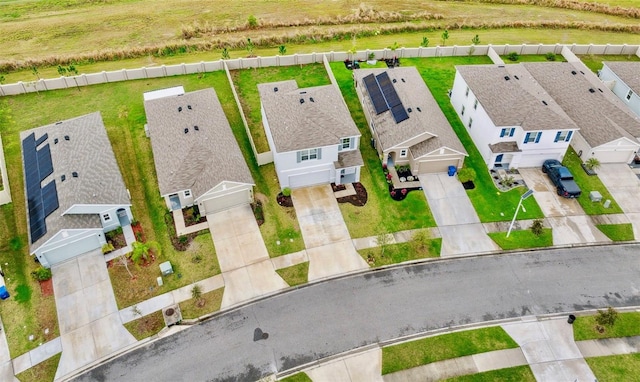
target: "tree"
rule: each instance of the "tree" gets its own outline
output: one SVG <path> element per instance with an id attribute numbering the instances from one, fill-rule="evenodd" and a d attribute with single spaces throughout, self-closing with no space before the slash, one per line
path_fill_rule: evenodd
<path id="1" fill-rule="evenodd" d="M 285 55 L 287 51 L 286 46 L 284 45 L 280 45 L 279 48 L 279 55 Z"/>
<path id="2" fill-rule="evenodd" d="M 532 233 L 538 237 L 543 234 L 543 223 L 542 219 L 535 219 L 532 223 L 531 227 L 530 228 Z"/>
<path id="3" fill-rule="evenodd" d="M 388 47 L 391 51 L 395 51 L 396 50 L 400 47 L 397 41 L 396 40 L 393 44 Z"/>
<path id="4" fill-rule="evenodd" d="M 200 285 L 198 284 L 194 284 L 191 290 L 191 295 L 195 305 L 199 307 L 201 307 L 204 305 L 205 301 L 202 297 L 202 289 Z"/>
<path id="5" fill-rule="evenodd" d="M 478 34 L 477 34 L 471 39 L 472 45 L 479 45 L 480 43 L 480 39 Z"/>
<path id="6" fill-rule="evenodd" d="M 133 281 L 135 278 L 135 276 L 133 275 L 128 267 L 128 259 L 126 256 L 126 254 L 124 254 L 120 256 L 119 259 L 120 264 L 124 266 L 130 277 Z"/>
<path id="7" fill-rule="evenodd" d="M 381 257 L 383 256 L 385 249 L 385 247 L 391 243 L 393 236 L 390 234 L 383 232 L 379 234 L 378 234 L 376 238 L 377 245 L 382 248 L 381 249 Z"/>
<path id="8" fill-rule="evenodd" d="M 603 326 L 612 327 L 616 321 L 618 316 L 618 312 L 614 308 L 610 306 L 605 310 L 598 310 L 596 315 L 595 320 L 598 325 Z"/>
<path id="9" fill-rule="evenodd" d="M 64 76 L 66 75 L 67 69 L 63 67 L 60 65 L 58 65 L 57 70 L 58 74 L 62 75 L 60 76 Z"/>
<path id="10" fill-rule="evenodd" d="M 227 47 L 225 47 L 222 49 L 221 58 L 224 60 L 230 59 L 230 55 L 228 50 Z"/>
<path id="11" fill-rule="evenodd" d="M 422 41 L 420 45 L 422 47 L 428 47 L 429 43 L 429 40 L 425 35 L 422 39 Z"/>
<path id="12" fill-rule="evenodd" d="M 5 77 L 4 75 L 0 75 L 0 84 L 3 84 L 5 81 Z"/>
<path id="13" fill-rule="evenodd" d="M 253 50 L 254 52 L 254 45 L 250 38 L 247 38 L 247 43 L 246 48 L 248 52 L 248 57 L 254 57 Z"/>
<path id="14" fill-rule="evenodd" d="M 154 252 L 158 255 L 160 255 L 160 247 L 158 243 L 154 241 L 150 241 L 145 243 L 143 242 L 134 241 L 132 244 L 133 252 L 132 250 L 131 258 L 134 263 L 138 263 L 140 259 L 148 260 L 150 251 Z"/>
<path id="15" fill-rule="evenodd" d="M 258 27 L 258 22 L 257 18 L 253 15 L 250 15 L 247 20 L 247 24 L 250 29 L 253 29 Z"/>
<path id="16" fill-rule="evenodd" d="M 34 75 L 39 79 L 40 79 L 39 72 L 38 68 L 35 65 L 31 67 L 31 70 Z"/>
<path id="17" fill-rule="evenodd" d="M 596 158 L 595 157 L 591 157 L 585 162 L 585 166 L 588 170 L 593 171 L 597 170 L 601 165 L 600 161 Z"/>
<path id="18" fill-rule="evenodd" d="M 446 44 L 446 42 L 449 38 L 449 34 L 448 30 L 444 30 L 444 31 L 441 36 L 442 42 L 442 46 L 445 46 Z"/>

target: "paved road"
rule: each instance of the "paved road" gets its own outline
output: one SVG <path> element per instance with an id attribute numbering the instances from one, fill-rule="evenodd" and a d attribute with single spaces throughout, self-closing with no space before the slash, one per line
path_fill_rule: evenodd
<path id="1" fill-rule="evenodd" d="M 365 345 L 437 328 L 509 317 L 558 312 L 568 312 L 611 305 L 615 307 L 640 305 L 640 246 L 634 245 L 539 251 L 529 253 L 461 259 L 451 259 L 363 274 L 312 285 L 231 311 L 176 335 L 159 340 L 99 367 L 77 379 L 83 381 L 253 381 L 262 376 Z M 268 339 L 254 342 L 254 330 L 259 327 L 270 335 Z"/>

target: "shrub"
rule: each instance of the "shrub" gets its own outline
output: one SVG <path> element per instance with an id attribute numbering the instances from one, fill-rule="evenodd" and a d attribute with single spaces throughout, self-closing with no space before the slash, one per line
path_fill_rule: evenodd
<path id="1" fill-rule="evenodd" d="M 593 157 L 590 157 L 585 163 L 585 167 L 588 169 L 592 171 L 597 170 L 600 166 L 601 165 L 599 160 L 597 158 Z"/>
<path id="2" fill-rule="evenodd" d="M 36 280 L 39 281 L 45 281 L 51 279 L 52 275 L 51 269 L 47 269 L 42 267 L 31 272 L 32 277 Z"/>
<path id="3" fill-rule="evenodd" d="M 283 196 L 288 197 L 291 195 L 291 189 L 289 187 L 285 187 L 282 191 Z"/>
<path id="4" fill-rule="evenodd" d="M 555 61 L 556 59 L 556 55 L 554 53 L 550 52 L 548 52 L 545 56 L 546 60 L 549 61 Z"/>
<path id="5" fill-rule="evenodd" d="M 514 51 L 515 52 L 510 52 L 507 56 L 507 58 L 511 61 L 518 61 L 519 59 L 519 55 L 518 53 Z"/>
<path id="6" fill-rule="evenodd" d="M 248 27 L 252 29 L 258 27 L 258 22 L 257 18 L 254 15 L 250 15 L 247 20 L 247 23 Z"/>
<path id="7" fill-rule="evenodd" d="M 459 170 L 458 171 L 458 178 L 462 183 L 466 183 L 466 182 L 475 180 L 476 176 L 476 173 L 474 169 L 469 167 L 464 167 Z"/>
<path id="8" fill-rule="evenodd" d="M 608 307 L 607 310 L 598 310 L 595 319 L 596 323 L 601 326 L 605 326 L 612 327 L 617 319 L 618 313 L 613 307 Z"/>
<path id="9" fill-rule="evenodd" d="M 539 237 L 543 232 L 543 223 L 542 219 L 535 219 L 532 224 L 530 228 L 532 233 L 537 236 Z"/>
<path id="10" fill-rule="evenodd" d="M 429 43 L 429 40 L 426 36 L 422 38 L 422 41 L 420 45 L 422 47 L 428 47 Z"/>
<path id="11" fill-rule="evenodd" d="M 188 240 L 188 237 L 184 235 L 180 235 L 178 239 L 181 244 L 185 244 Z"/>
<path id="12" fill-rule="evenodd" d="M 112 243 L 107 243 L 102 246 L 102 253 L 105 254 L 112 252 L 115 249 Z"/>

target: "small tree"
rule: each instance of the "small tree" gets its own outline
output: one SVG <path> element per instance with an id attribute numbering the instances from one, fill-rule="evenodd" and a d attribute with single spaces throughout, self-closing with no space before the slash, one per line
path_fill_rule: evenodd
<path id="1" fill-rule="evenodd" d="M 585 162 L 585 166 L 588 170 L 593 171 L 597 170 L 601 165 L 600 161 L 596 158 L 595 157 L 591 157 Z"/>
<path id="2" fill-rule="evenodd" d="M 393 44 L 388 47 L 391 51 L 395 51 L 400 47 L 397 41 L 396 40 Z"/>
<path id="3" fill-rule="evenodd" d="M 5 77 L 4 75 L 0 75 L 0 84 L 3 84 L 5 81 Z"/>
<path id="4" fill-rule="evenodd" d="M 422 47 L 428 47 L 429 43 L 429 39 L 425 36 L 423 36 L 422 41 L 420 45 Z"/>
<path id="5" fill-rule="evenodd" d="M 194 284 L 191 290 L 191 296 L 194 301 L 194 304 L 199 307 L 203 306 L 205 301 L 202 297 L 202 289 L 200 285 L 198 284 Z"/>
<path id="6" fill-rule="evenodd" d="M 542 235 L 543 231 L 543 223 L 542 219 L 535 219 L 532 223 L 531 227 L 530 228 L 532 233 L 538 237 Z"/>
<path id="7" fill-rule="evenodd" d="M 35 65 L 31 67 L 31 70 L 34 75 L 39 79 L 40 79 L 39 72 L 38 68 Z"/>
<path id="8" fill-rule="evenodd" d="M 120 264 L 124 266 L 127 272 L 132 280 L 135 279 L 135 276 L 133 275 L 128 267 L 128 259 L 126 255 L 124 254 L 120 256 L 119 259 Z"/>
<path id="9" fill-rule="evenodd" d="M 618 312 L 614 308 L 610 306 L 605 310 L 598 310 L 595 319 L 596 323 L 601 326 L 613 327 L 616 321 L 618 316 Z"/>
<path id="10" fill-rule="evenodd" d="M 285 55 L 287 51 L 286 46 L 284 45 L 280 45 L 279 48 L 279 55 Z"/>
<path id="11" fill-rule="evenodd" d="M 142 317 L 142 312 L 140 308 L 136 305 L 135 305 L 131 307 L 131 311 L 134 316 L 137 316 Z"/>
<path id="12" fill-rule="evenodd" d="M 230 59 L 230 55 L 228 50 L 227 47 L 222 48 L 221 57 L 223 60 L 227 60 Z"/>
<path id="13" fill-rule="evenodd" d="M 480 43 L 480 39 L 478 34 L 477 34 L 471 39 L 472 45 L 479 45 Z"/>
<path id="14" fill-rule="evenodd" d="M 248 57 L 254 57 L 254 52 L 253 54 L 254 49 L 254 45 L 251 39 L 247 37 L 247 41 L 246 48 L 248 52 Z"/>
<path id="15" fill-rule="evenodd" d="M 390 244 L 392 236 L 387 233 L 383 232 L 379 234 L 378 234 L 376 238 L 377 245 L 382 248 L 381 249 L 381 257 L 382 255 L 383 257 L 386 246 Z"/>
<path id="16" fill-rule="evenodd" d="M 426 229 L 420 229 L 413 234 L 411 242 L 411 246 L 413 250 L 417 253 L 428 253 L 431 247 L 430 246 L 432 238 L 430 230 Z"/>
<path id="17" fill-rule="evenodd" d="M 476 173 L 474 169 L 469 167 L 462 167 L 457 173 L 459 181 L 462 183 L 467 183 L 465 182 L 473 181 L 476 177 Z"/>
<path id="18" fill-rule="evenodd" d="M 442 42 L 442 46 L 445 46 L 446 44 L 446 42 L 449 38 L 449 34 L 448 30 L 444 30 L 444 31 L 441 35 Z"/>
<path id="19" fill-rule="evenodd" d="M 513 51 L 508 54 L 507 57 L 510 61 L 518 61 L 519 59 L 519 54 L 517 52 Z"/>
<path id="20" fill-rule="evenodd" d="M 138 263 L 140 259 L 148 260 L 149 256 L 149 252 L 152 251 L 159 255 L 160 253 L 160 247 L 158 243 L 154 241 L 150 241 L 145 243 L 143 242 L 134 241 L 132 244 L 133 252 L 132 250 L 131 258 L 134 263 Z"/>
<path id="21" fill-rule="evenodd" d="M 58 65 L 57 70 L 58 74 L 62 75 L 60 76 L 64 76 L 66 75 L 67 69 L 63 67 L 60 65 Z"/>
<path id="22" fill-rule="evenodd" d="M 258 22 L 257 18 L 253 15 L 250 15 L 247 20 L 247 24 L 250 29 L 253 29 L 258 27 Z"/>

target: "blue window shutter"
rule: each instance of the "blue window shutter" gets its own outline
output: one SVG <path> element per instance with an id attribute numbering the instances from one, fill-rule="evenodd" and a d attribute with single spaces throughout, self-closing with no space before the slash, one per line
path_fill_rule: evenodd
<path id="1" fill-rule="evenodd" d="M 321 153 L 322 149 L 320 148 L 318 148 L 317 151 L 317 159 L 320 160 L 321 158 Z"/>
<path id="2" fill-rule="evenodd" d="M 562 133 L 563 132 L 559 131 L 556 134 L 556 136 L 554 140 L 554 142 L 558 142 L 560 139 L 560 137 Z"/>
<path id="3" fill-rule="evenodd" d="M 504 137 L 506 133 L 506 129 L 502 128 L 504 129 L 501 129 L 500 136 L 501 138 Z"/>
<path id="4" fill-rule="evenodd" d="M 535 143 L 538 143 L 540 140 L 542 132 L 538 132 L 535 140 Z"/>
<path id="5" fill-rule="evenodd" d="M 297 163 L 300 163 L 301 161 L 301 151 L 298 151 L 297 154 Z"/>
<path id="6" fill-rule="evenodd" d="M 515 132 L 515 128 L 511 128 L 509 135 L 509 137 L 513 137 Z"/>
<path id="7" fill-rule="evenodd" d="M 527 132 L 525 136 L 524 143 L 526 143 L 524 144 L 529 143 L 529 139 L 531 134 L 530 132 Z"/>
<path id="8" fill-rule="evenodd" d="M 572 135 L 573 131 L 569 131 L 565 140 L 567 142 L 571 140 Z"/>

